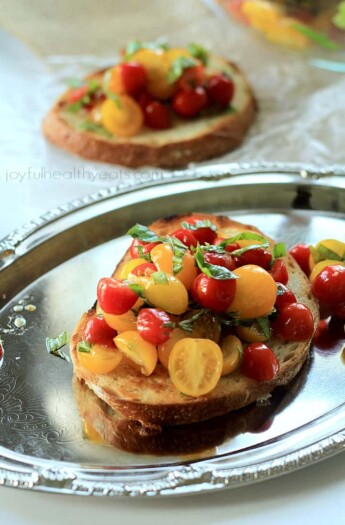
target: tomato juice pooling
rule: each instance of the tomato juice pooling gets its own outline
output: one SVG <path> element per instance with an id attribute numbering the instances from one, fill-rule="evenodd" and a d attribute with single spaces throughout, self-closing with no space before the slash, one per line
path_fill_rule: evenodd
<path id="1" fill-rule="evenodd" d="M 177 229 L 168 235 L 161 235 L 138 223 L 127 232 L 134 238 L 129 251 L 111 278 L 103 278 L 99 281 L 97 295 L 97 316 L 87 326 L 78 348 L 81 355 L 82 365 L 95 373 L 110 373 L 120 366 L 133 366 L 142 376 L 149 376 L 162 367 L 166 370 L 174 387 L 180 392 L 191 397 L 203 396 L 213 391 L 223 377 L 239 372 L 256 381 L 271 381 L 279 372 L 280 364 L 270 346 L 271 333 L 286 341 L 307 341 L 312 335 L 315 326 L 312 315 L 306 306 L 297 302 L 295 294 L 289 289 L 288 272 L 284 261 L 285 247 L 282 243 L 275 244 L 260 234 L 250 230 L 221 231 L 210 219 L 202 215 L 191 215 L 182 220 Z M 102 361 L 107 361 L 103 368 L 108 372 L 99 372 Z"/>

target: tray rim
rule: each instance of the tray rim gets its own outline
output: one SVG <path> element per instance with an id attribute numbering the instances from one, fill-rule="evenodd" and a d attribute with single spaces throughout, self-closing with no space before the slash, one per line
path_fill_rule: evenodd
<path id="1" fill-rule="evenodd" d="M 69 464 L 47 460 L 37 458 L 36 465 L 30 465 L 30 461 L 6 457 L 0 448 L 0 485 L 33 490 L 49 491 L 72 494 L 119 496 L 158 496 L 177 495 L 206 492 L 241 486 L 268 479 L 296 470 L 337 454 L 345 449 L 345 423 L 341 430 L 275 458 L 257 462 L 249 466 L 232 468 L 231 461 L 227 468 L 218 469 L 211 464 L 220 458 L 215 458 L 196 462 L 140 468 L 140 474 L 151 472 L 156 474 L 148 481 L 143 475 L 143 479 L 119 480 L 115 474 L 139 470 L 134 467 L 116 469 L 115 467 L 89 469 L 76 464 Z M 226 163 L 193 168 L 182 171 L 160 173 L 156 178 L 148 183 L 138 181 L 134 178 L 128 182 L 109 187 L 56 208 L 12 232 L 0 242 L 0 269 L 2 259 L 10 264 L 14 261 L 12 257 L 22 242 L 46 226 L 67 215 L 119 195 L 157 185 L 168 184 L 176 181 L 217 180 L 246 175 L 283 174 L 296 176 L 302 180 L 316 181 L 320 179 L 345 175 L 345 166 L 327 167 L 299 164 L 265 163 L 231 164 Z"/>

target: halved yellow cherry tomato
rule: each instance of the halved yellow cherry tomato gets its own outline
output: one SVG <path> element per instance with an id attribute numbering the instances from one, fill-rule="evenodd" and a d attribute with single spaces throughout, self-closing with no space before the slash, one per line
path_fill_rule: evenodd
<path id="1" fill-rule="evenodd" d="M 242 344 L 240 339 L 234 335 L 229 335 L 222 339 L 221 343 L 221 347 L 223 354 L 223 359 L 222 376 L 226 375 L 236 370 L 240 364 L 242 353 Z"/>
<path id="2" fill-rule="evenodd" d="M 311 273 L 310 274 L 309 278 L 311 282 L 312 283 L 320 272 L 325 268 L 328 266 L 337 265 L 345 266 L 345 263 L 339 261 L 328 259 L 319 262 L 315 264 Z"/>
<path id="3" fill-rule="evenodd" d="M 115 370 L 120 363 L 122 359 L 122 354 L 116 349 L 97 344 L 91 346 L 90 352 L 86 352 L 78 351 L 78 360 L 81 366 L 85 368 L 89 371 L 95 374 L 107 374 Z"/>
<path id="4" fill-rule="evenodd" d="M 125 331 L 115 337 L 114 341 L 118 349 L 128 358 L 141 368 L 141 374 L 148 376 L 152 374 L 156 366 L 158 358 L 156 346 L 144 340 L 137 331 Z"/>
<path id="5" fill-rule="evenodd" d="M 131 137 L 138 134 L 143 125 L 143 113 L 138 103 L 132 98 L 126 95 L 119 95 L 117 103 L 110 99 L 106 99 L 102 104 L 100 109 L 101 113 L 101 120 L 104 127 L 111 133 L 120 137 Z"/>
<path id="6" fill-rule="evenodd" d="M 188 307 L 188 294 L 186 288 L 180 280 L 173 276 L 167 274 L 167 282 L 163 284 L 156 283 L 152 277 L 140 277 L 135 280 L 144 287 L 144 293 L 145 297 L 150 304 L 156 307 L 161 308 L 167 312 L 172 314 L 179 315 L 185 312 Z"/>
<path id="7" fill-rule="evenodd" d="M 168 83 L 168 74 L 170 67 L 170 63 L 167 59 L 164 51 L 160 49 L 139 49 L 131 58 L 131 60 L 140 64 L 145 68 L 147 79 L 146 85 L 149 93 L 156 98 L 164 100 L 172 96 L 175 90 L 175 86 Z"/>
<path id="8" fill-rule="evenodd" d="M 130 273 L 139 265 L 147 263 L 146 259 L 140 258 L 135 258 L 128 261 L 126 261 L 120 264 L 115 273 L 114 276 L 115 277 L 122 280 L 127 279 Z"/>
<path id="9" fill-rule="evenodd" d="M 236 281 L 236 289 L 234 299 L 229 307 L 227 311 L 237 313 L 240 319 L 250 319 L 267 315 L 271 312 L 276 300 L 277 284 L 269 273 L 262 268 L 256 265 L 245 265 L 233 271 L 238 277 Z"/>
<path id="10" fill-rule="evenodd" d="M 119 333 L 126 331 L 136 331 L 136 323 L 137 319 L 135 315 L 132 310 L 130 310 L 124 314 L 120 315 L 111 314 L 104 312 L 103 315 L 104 319 L 109 326 L 114 329 Z"/>
<path id="11" fill-rule="evenodd" d="M 216 386 L 221 376 L 223 364 L 223 356 L 220 346 L 208 339 L 190 338 L 184 338 L 177 342 L 174 346 L 170 354 L 168 367 L 171 380 L 176 388 L 183 394 L 195 397 L 204 395 L 212 391 Z"/>
<path id="12" fill-rule="evenodd" d="M 158 358 L 161 364 L 168 370 L 168 366 L 170 354 L 175 344 L 182 339 L 186 338 L 187 336 L 185 332 L 179 328 L 175 328 L 172 333 L 169 339 L 165 342 L 157 346 L 158 354 Z"/>
<path id="13" fill-rule="evenodd" d="M 263 342 L 267 340 L 268 338 L 264 335 L 257 322 L 255 322 L 248 326 L 240 325 L 239 324 L 236 328 L 236 332 L 239 337 L 244 341 L 249 342 Z"/>
<path id="14" fill-rule="evenodd" d="M 321 245 L 335 253 L 339 256 L 341 257 L 345 257 L 345 243 L 341 241 L 334 239 L 326 239 L 319 242 L 315 245 L 315 249 L 318 249 Z M 309 266 L 312 271 L 313 269 L 317 263 L 314 260 L 312 253 L 311 253 L 309 257 Z M 338 260 L 337 263 L 339 263 Z M 322 262 L 324 261 L 319 261 Z"/>
<path id="15" fill-rule="evenodd" d="M 173 255 L 171 247 L 167 243 L 163 243 L 156 246 L 151 250 L 150 255 L 153 263 L 157 266 L 158 270 L 168 274 L 173 275 Z M 194 257 L 188 252 L 186 252 L 183 257 L 182 262 L 182 270 L 174 276 L 181 281 L 189 291 L 197 274 Z"/>

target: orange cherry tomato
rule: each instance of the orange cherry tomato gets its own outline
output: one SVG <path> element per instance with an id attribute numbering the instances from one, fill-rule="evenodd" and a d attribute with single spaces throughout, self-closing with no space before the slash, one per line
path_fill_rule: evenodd
<path id="1" fill-rule="evenodd" d="M 148 376 L 152 374 L 156 366 L 158 358 L 156 347 L 152 344 L 144 340 L 137 331 L 126 331 L 115 337 L 114 342 L 119 350 L 136 365 L 140 367 L 142 374 Z"/>
<path id="2" fill-rule="evenodd" d="M 127 95 L 118 95 L 118 102 L 108 99 L 103 102 L 100 109 L 101 113 L 101 121 L 104 127 L 112 134 L 122 137 L 131 137 L 138 134 L 143 125 L 143 113 L 138 103 L 132 98 Z"/>
<path id="3" fill-rule="evenodd" d="M 80 365 L 89 371 L 95 374 L 107 374 L 115 370 L 120 363 L 122 359 L 122 354 L 115 348 L 111 348 L 98 344 L 93 344 L 91 347 L 90 352 L 86 352 L 78 351 L 78 360 Z"/>

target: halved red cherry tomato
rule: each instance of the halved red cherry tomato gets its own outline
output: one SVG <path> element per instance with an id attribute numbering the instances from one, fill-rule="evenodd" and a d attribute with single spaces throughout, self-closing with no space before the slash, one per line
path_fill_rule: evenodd
<path id="1" fill-rule="evenodd" d="M 277 374 L 280 367 L 279 363 L 273 351 L 268 346 L 263 343 L 252 343 L 243 349 L 243 353 L 241 369 L 241 373 L 246 376 L 257 381 L 271 381 Z"/>
<path id="2" fill-rule="evenodd" d="M 164 325 L 171 322 L 169 315 L 163 310 L 156 308 L 144 308 L 140 310 L 137 319 L 137 330 L 143 339 L 154 345 L 162 344 L 168 340 L 174 328 Z"/>
<path id="3" fill-rule="evenodd" d="M 185 69 L 182 74 L 177 83 L 179 89 L 184 90 L 190 90 L 203 85 L 205 78 L 205 74 L 204 67 L 200 64 L 186 69 Z"/>
<path id="4" fill-rule="evenodd" d="M 144 108 L 144 121 L 147 126 L 153 129 L 157 129 L 162 130 L 171 128 L 171 116 L 169 111 L 166 105 L 159 101 L 155 100 L 147 103 Z"/>
<path id="5" fill-rule="evenodd" d="M 216 232 L 211 228 L 209 227 L 196 227 L 198 228 L 192 230 L 192 232 L 197 241 L 202 245 L 207 244 L 205 243 L 212 244 L 213 244 L 217 236 Z M 192 225 L 196 225 L 196 223 L 203 220 L 203 219 L 196 217 L 189 217 L 185 222 Z"/>
<path id="6" fill-rule="evenodd" d="M 337 265 L 328 266 L 321 271 L 315 278 L 312 284 L 312 292 L 322 305 L 334 307 L 335 306 L 340 305 L 345 302 L 345 266 Z"/>
<path id="7" fill-rule="evenodd" d="M 137 276 L 148 276 L 157 271 L 158 271 L 158 269 L 155 264 L 147 262 L 148 263 L 143 263 L 136 267 L 131 271 L 131 273 Z"/>
<path id="8" fill-rule="evenodd" d="M 301 268 L 306 275 L 309 275 L 310 271 L 309 259 L 310 257 L 310 247 L 305 244 L 300 243 L 293 247 L 289 252 L 294 258 Z"/>
<path id="9" fill-rule="evenodd" d="M 276 283 L 278 284 L 278 288 L 280 292 L 281 293 L 277 294 L 277 298 L 274 307 L 279 310 L 283 305 L 287 304 L 296 303 L 297 301 L 295 294 L 287 287 L 281 283 Z"/>
<path id="10" fill-rule="evenodd" d="M 235 269 L 236 267 L 236 263 L 234 258 L 229 254 L 228 253 L 220 254 L 212 252 L 206 252 L 204 256 L 204 259 L 207 263 L 224 267 L 230 270 L 231 271 Z"/>
<path id="11" fill-rule="evenodd" d="M 281 283 L 285 285 L 288 283 L 288 278 L 289 280 L 288 272 L 285 263 L 280 259 L 276 259 L 273 264 L 269 272 L 272 276 L 275 281 Z"/>
<path id="12" fill-rule="evenodd" d="M 138 298 L 137 294 L 132 290 L 126 282 L 118 280 L 119 279 L 105 277 L 100 279 L 97 289 L 97 299 L 100 307 L 104 312 L 117 315 L 121 315 L 129 311 L 135 304 Z"/>
<path id="13" fill-rule="evenodd" d="M 149 254 L 153 247 L 161 243 L 158 242 L 146 243 L 137 239 L 133 239 L 132 243 L 130 247 L 130 254 L 131 258 L 137 258 L 141 257 L 141 253 L 138 249 L 138 245 L 142 247 L 142 254 Z"/>
<path id="14" fill-rule="evenodd" d="M 217 280 L 202 273 L 195 278 L 191 291 L 193 299 L 201 305 L 218 313 L 226 311 L 232 302 L 235 294 L 236 286 L 236 279 L 222 280 Z"/>
<path id="15" fill-rule="evenodd" d="M 126 62 L 120 65 L 121 69 L 121 76 L 123 84 L 124 89 L 127 94 L 133 96 L 137 95 L 145 87 L 146 75 L 145 68 L 140 64 L 136 62 Z"/>
<path id="16" fill-rule="evenodd" d="M 192 246 L 196 247 L 198 242 L 193 232 L 192 231 L 187 229 L 181 228 L 172 233 L 171 236 L 176 238 L 180 240 L 180 241 L 188 247 Z"/>
<path id="17" fill-rule="evenodd" d="M 176 114 L 184 118 L 191 118 L 196 116 L 206 107 L 208 100 L 206 92 L 203 87 L 197 87 L 197 88 L 184 91 L 179 91 L 173 98 L 172 102 L 172 106 Z"/>
<path id="18" fill-rule="evenodd" d="M 272 258 L 271 254 L 267 251 L 261 248 L 254 248 L 246 251 L 241 255 L 237 257 L 236 263 L 238 267 L 243 266 L 249 264 L 254 264 L 261 267 L 266 270 L 267 270 L 271 262 Z"/>
<path id="19" fill-rule="evenodd" d="M 89 320 L 86 326 L 84 331 L 83 340 L 86 340 L 88 342 L 105 346 L 110 347 L 114 347 L 113 338 L 117 335 L 117 331 L 110 327 L 106 322 L 103 317 L 97 316 Z"/>
<path id="20" fill-rule="evenodd" d="M 228 106 L 232 99 L 234 94 L 235 88 L 234 82 L 226 76 L 222 74 L 218 74 L 211 77 L 208 83 L 208 89 L 207 89 L 209 97 L 212 103 L 222 107 Z"/>
<path id="21" fill-rule="evenodd" d="M 241 248 L 240 244 L 239 244 L 236 242 L 234 242 L 226 245 L 225 250 L 230 253 L 236 250 Z M 213 243 L 214 245 L 218 245 L 225 241 L 227 239 L 221 238 L 216 238 L 214 242 Z"/>
<path id="22" fill-rule="evenodd" d="M 271 327 L 275 335 L 289 341 L 305 341 L 311 338 L 314 332 L 314 324 L 313 317 L 308 307 L 300 303 L 284 304 L 279 311 L 276 319 L 271 322 Z"/>

